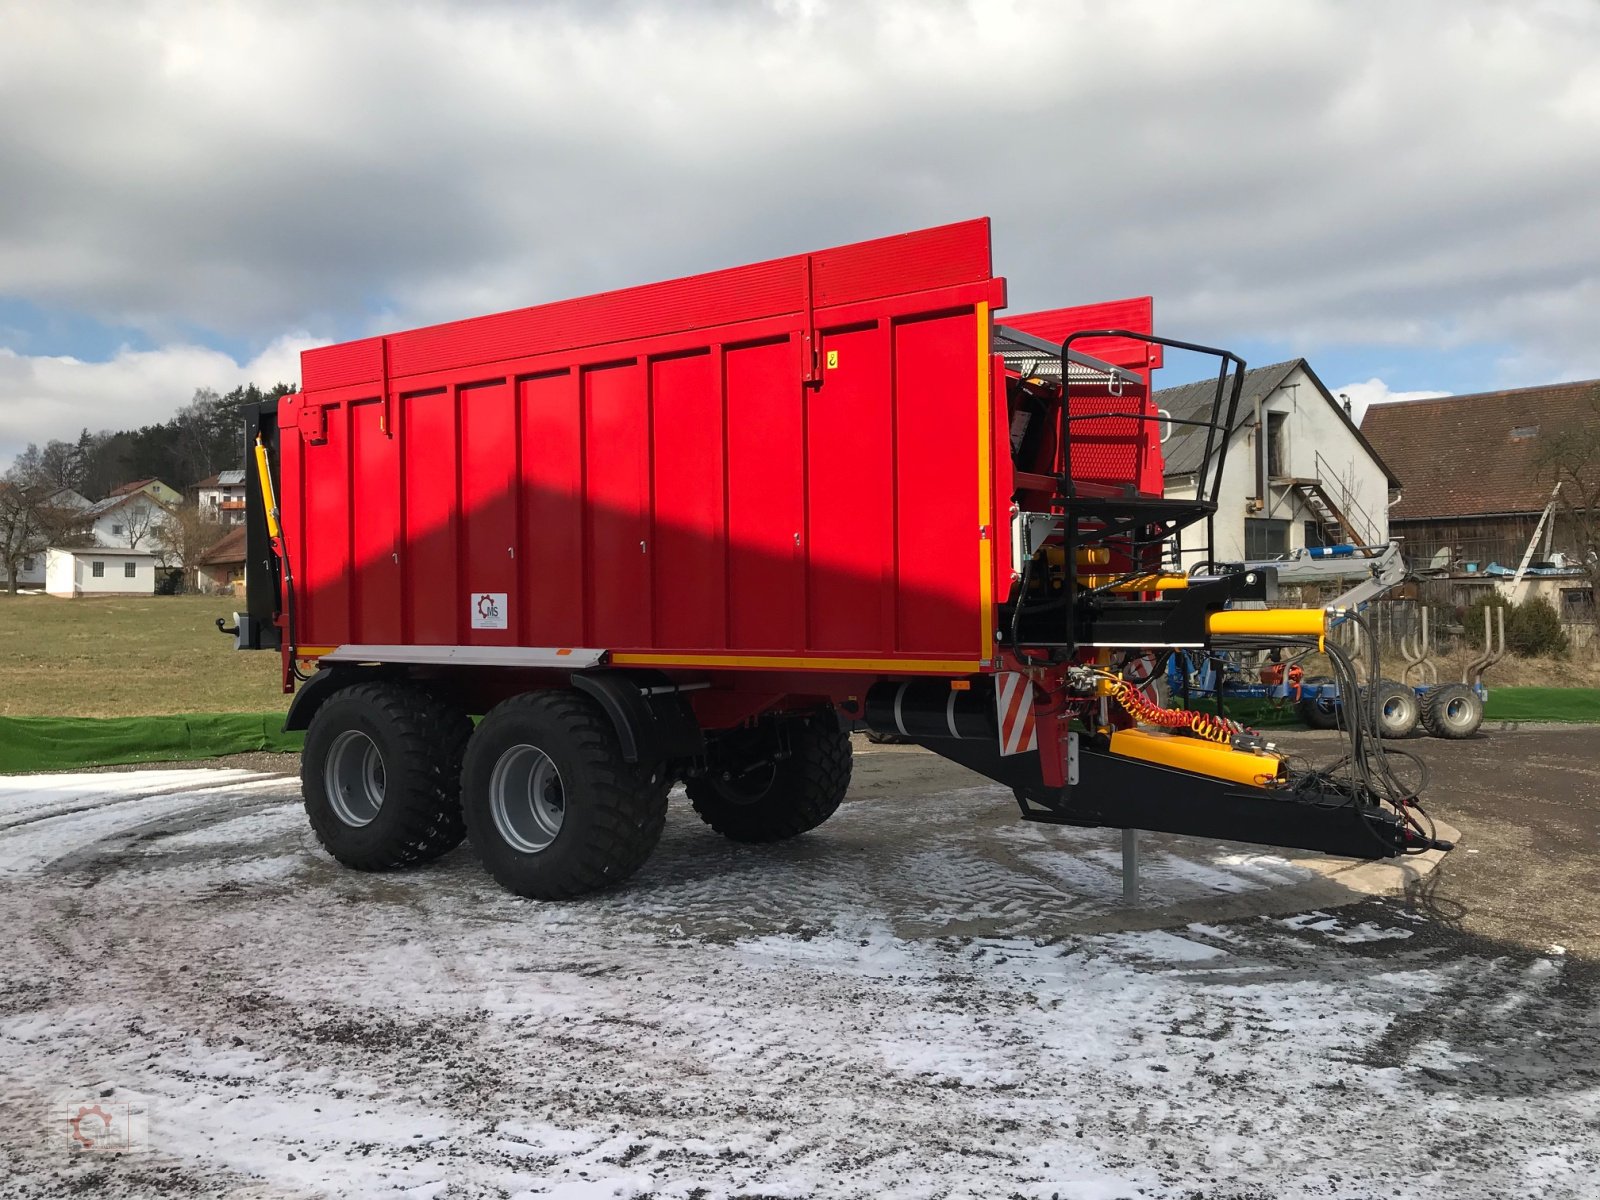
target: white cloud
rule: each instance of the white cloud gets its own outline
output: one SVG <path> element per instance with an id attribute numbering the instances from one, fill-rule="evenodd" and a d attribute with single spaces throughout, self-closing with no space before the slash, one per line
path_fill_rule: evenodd
<path id="1" fill-rule="evenodd" d="M 391 328 L 574 295 L 985 213 L 995 217 L 996 262 L 1019 309 L 1152 292 L 1164 331 L 1220 344 L 1270 340 L 1309 354 L 1334 343 L 1442 349 L 1485 344 L 1539 380 L 1600 373 L 1592 327 L 1600 274 L 1592 201 L 1600 186 L 1600 7 L 1582 0 L 1420 0 L 1406 5 L 1074 0 L 776 0 L 771 3 L 447 3 L 41 5 L 0 1 L 0 160 L 8 164 L 0 225 L 0 295 L 136 329 L 163 346 L 208 330 L 258 344 L 277 330 Z"/>
<path id="2" fill-rule="evenodd" d="M 168 419 L 203 386 L 223 393 L 251 381 L 267 388 L 278 382 L 299 383 L 299 351 L 327 342 L 304 333 L 290 333 L 276 339 L 257 356 L 242 364 L 223 352 L 192 345 L 173 345 L 151 350 L 123 349 L 106 362 L 87 362 L 68 357 L 26 356 L 0 346 L 0 456 L 0 470 L 29 442 L 75 438 L 79 430 L 125 429 Z"/>
<path id="3" fill-rule="evenodd" d="M 1348 396 L 1351 402 L 1353 420 L 1359 426 L 1369 405 L 1444 397 L 1453 393 L 1442 391 L 1412 390 L 1408 391 L 1394 391 L 1380 378 L 1374 377 L 1362 382 L 1355 382 L 1331 389 L 1335 397 Z"/>

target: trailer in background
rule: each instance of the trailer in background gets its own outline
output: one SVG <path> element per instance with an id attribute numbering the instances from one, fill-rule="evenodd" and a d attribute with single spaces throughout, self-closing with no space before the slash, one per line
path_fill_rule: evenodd
<path id="1" fill-rule="evenodd" d="M 1375 662 L 1357 693 L 1382 737 L 1404 739 L 1421 729 L 1438 738 L 1461 739 L 1473 736 L 1482 724 L 1488 693 L 1483 674 L 1505 655 L 1504 613 L 1497 609 L 1499 639 L 1489 611 L 1484 611 L 1484 651 L 1466 664 L 1459 682 L 1439 682 L 1437 667 L 1431 663 L 1428 612 L 1424 608 L 1416 634 L 1401 643 L 1406 662 L 1400 679 L 1374 678 Z M 1221 710 L 1238 701 L 1263 701 L 1294 706 L 1305 723 L 1313 729 L 1333 729 L 1349 722 L 1350 696 L 1331 675 L 1307 675 L 1299 662 L 1306 654 L 1286 659 L 1275 649 L 1265 662 L 1226 654 L 1175 652 L 1165 656 L 1167 688 L 1185 700 L 1210 700 Z M 1379 546 L 1344 545 L 1308 548 L 1276 560 L 1233 564 L 1232 570 L 1274 569 L 1280 583 L 1305 587 L 1336 583 L 1352 585 L 1325 606 L 1334 613 L 1328 629 L 1337 636 L 1353 614 L 1360 613 L 1409 578 L 1399 541 Z M 1351 648 L 1358 664 L 1363 663 L 1359 635 Z M 1414 671 L 1420 682 L 1409 682 Z"/>

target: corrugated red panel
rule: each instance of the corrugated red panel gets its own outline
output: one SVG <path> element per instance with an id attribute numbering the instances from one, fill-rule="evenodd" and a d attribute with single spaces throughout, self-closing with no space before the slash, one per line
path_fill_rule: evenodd
<path id="1" fill-rule="evenodd" d="M 1071 474 L 1075 480 L 1133 486 L 1141 493 L 1158 496 L 1164 491 L 1163 464 L 1154 422 L 1131 419 L 1131 415 L 1155 416 L 1149 397 L 1150 372 L 1161 365 L 1161 347 L 1124 338 L 1089 338 L 1073 343 L 1072 349 L 1140 374 L 1143 386 L 1125 386 L 1117 393 L 1098 385 L 1075 385 L 1069 392 L 1068 411 L 1078 419 L 1071 423 L 1072 453 Z M 1153 333 L 1153 301 L 1149 296 L 1005 317 L 1002 323 L 1058 344 L 1080 329 L 1121 329 L 1136 333 Z M 1099 415 L 1129 413 L 1130 419 Z M 1053 469 L 1061 471 L 1066 467 L 1058 462 Z"/>
<path id="2" fill-rule="evenodd" d="M 814 304 L 823 307 L 988 280 L 992 273 L 989 223 L 987 218 L 868 241 L 813 254 Z"/>
<path id="3" fill-rule="evenodd" d="M 382 371 L 382 339 L 376 337 L 304 351 L 301 356 L 302 391 L 314 391 L 380 381 Z"/>
<path id="4" fill-rule="evenodd" d="M 1004 324 L 1059 344 L 1071 333 L 1089 329 L 1121 329 L 1137 333 L 1153 333 L 1153 299 L 1148 296 L 1020 314 L 1006 314 Z M 1163 365 L 1161 346 L 1121 339 L 1099 339 L 1089 338 L 1073 343 L 1074 350 L 1129 369 L 1155 370 Z"/>
<path id="5" fill-rule="evenodd" d="M 1153 480 L 1143 469 L 1150 444 L 1159 445 L 1154 424 L 1134 418 L 1154 414 L 1143 387 L 1125 386 L 1119 395 L 1097 385 L 1074 385 L 1068 394 L 1068 412 L 1077 419 L 1071 422 L 1071 473 L 1074 480 L 1114 484 L 1133 484 L 1138 491 L 1159 495 L 1163 489 L 1159 459 Z M 1128 418 L 1111 414 L 1129 413 Z"/>
<path id="6" fill-rule="evenodd" d="M 779 316 L 805 313 L 809 309 L 984 281 L 990 278 L 989 221 L 985 218 L 714 272 L 541 305 L 303 352 L 302 383 L 307 391 L 377 382 L 383 375 L 383 344 L 386 340 L 390 379 Z"/>

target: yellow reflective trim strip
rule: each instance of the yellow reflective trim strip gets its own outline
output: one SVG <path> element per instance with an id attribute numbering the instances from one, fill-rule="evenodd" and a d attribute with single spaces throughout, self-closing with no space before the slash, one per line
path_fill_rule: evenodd
<path id="1" fill-rule="evenodd" d="M 295 657 L 302 658 L 318 657 L 322 655 L 331 653 L 337 648 L 332 646 L 301 646 L 295 648 Z"/>
<path id="2" fill-rule="evenodd" d="M 981 670 L 981 664 L 973 661 L 905 659 L 831 658 L 807 658 L 803 657 L 650 653 L 612 653 L 609 661 L 615 665 L 750 668 L 754 667 L 811 670 L 877 671 L 906 671 L 920 673 L 970 674 Z"/>
<path id="3" fill-rule="evenodd" d="M 979 524 L 986 527 L 986 536 L 980 533 L 980 651 L 984 659 L 991 660 L 996 656 L 993 641 L 995 629 L 994 571 L 994 544 L 998 533 L 994 516 L 992 472 L 992 436 L 993 428 L 990 308 L 988 302 L 979 302 L 976 307 L 978 378 L 978 502 Z"/>

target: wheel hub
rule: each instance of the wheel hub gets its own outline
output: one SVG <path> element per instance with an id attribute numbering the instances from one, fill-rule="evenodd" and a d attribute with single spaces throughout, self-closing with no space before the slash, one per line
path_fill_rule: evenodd
<path id="1" fill-rule="evenodd" d="M 539 853 L 554 842 L 565 821 L 565 792 L 560 773 L 547 753 L 535 746 L 521 743 L 508 749 L 496 763 L 490 782 L 490 807 L 496 830 L 508 844 L 523 853 Z"/>
<path id="2" fill-rule="evenodd" d="M 384 803 L 386 776 L 382 756 L 373 740 L 364 732 L 352 729 L 340 733 L 330 749 L 324 773 L 324 784 L 331 808 L 341 822 L 354 828 L 365 827 L 376 818 Z"/>

